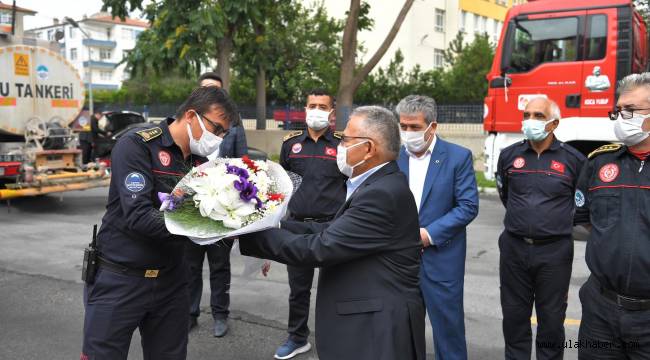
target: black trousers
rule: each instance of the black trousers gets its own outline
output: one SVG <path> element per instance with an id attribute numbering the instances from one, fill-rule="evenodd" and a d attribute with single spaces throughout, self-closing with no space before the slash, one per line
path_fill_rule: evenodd
<path id="1" fill-rule="evenodd" d="M 310 333 L 308 325 L 311 291 L 314 273 L 314 268 L 306 267 L 298 267 L 287 265 L 288 276 L 290 289 L 289 304 L 289 312 L 288 331 L 290 339 L 296 342 L 301 342 L 306 341 Z"/>
<path id="2" fill-rule="evenodd" d="M 573 242 L 571 237 L 543 245 L 532 245 L 504 230 L 499 240 L 500 254 L 500 268 L 501 302 L 503 317 L 503 330 L 505 341 L 505 359 L 531 359 L 532 335 L 530 319 L 534 303 L 537 317 L 536 355 L 538 360 L 563 358 L 565 334 L 564 326 L 573 256 Z"/>
<path id="3" fill-rule="evenodd" d="M 92 143 L 88 141 L 82 140 L 80 140 L 79 143 L 82 154 L 82 164 L 86 164 L 91 161 L 95 161 L 92 158 Z"/>
<path id="4" fill-rule="evenodd" d="M 187 273 L 185 266 L 181 264 L 157 278 L 147 278 L 115 273 L 103 268 L 99 269 L 93 284 L 86 284 L 84 291 L 84 301 L 85 311 L 83 345 L 81 358 L 92 360 L 123 360 L 127 359 L 133 333 L 137 327 L 140 332 L 144 360 L 186 360 L 188 336 L 188 318 L 186 314 L 188 304 Z"/>
<path id="5" fill-rule="evenodd" d="M 578 353 L 580 360 L 650 359 L 650 310 L 632 311 L 624 309 L 605 297 L 601 294 L 600 285 L 592 275 L 581 288 L 579 294 L 582 307 L 582 318 L 579 333 Z"/>
<path id="6" fill-rule="evenodd" d="M 230 262 L 230 252 L 233 244 L 233 240 L 223 240 L 211 245 L 202 246 L 189 241 L 186 250 L 186 261 L 189 267 L 190 316 L 198 317 L 200 313 L 200 303 L 202 294 L 203 284 L 202 278 L 203 262 L 206 255 L 208 259 L 210 278 L 210 287 L 211 291 L 210 302 L 213 319 L 224 319 L 228 317 L 230 300 L 229 293 L 231 279 Z"/>

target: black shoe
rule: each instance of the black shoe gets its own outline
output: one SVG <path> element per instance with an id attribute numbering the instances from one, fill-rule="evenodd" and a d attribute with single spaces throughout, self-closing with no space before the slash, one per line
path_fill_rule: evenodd
<path id="1" fill-rule="evenodd" d="M 214 336 L 217 337 L 222 337 L 227 333 L 228 329 L 227 319 L 216 319 L 214 325 Z"/>
<path id="2" fill-rule="evenodd" d="M 198 321 L 197 317 L 193 316 L 190 316 L 189 321 L 188 332 L 192 330 L 193 329 L 198 326 Z"/>

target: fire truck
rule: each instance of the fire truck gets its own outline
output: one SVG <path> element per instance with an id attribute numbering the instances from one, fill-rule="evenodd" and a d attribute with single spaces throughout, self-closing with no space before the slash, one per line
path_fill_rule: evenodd
<path id="1" fill-rule="evenodd" d="M 606 115 L 615 107 L 617 83 L 628 74 L 648 71 L 648 41 L 646 24 L 631 0 L 536 0 L 512 8 L 508 11 L 490 72 L 486 75 L 489 85 L 484 104 L 484 129 L 488 134 L 485 144 L 486 178 L 493 179 L 499 155 L 502 149 L 522 139 L 522 112 L 530 99 L 541 96 L 554 100 L 560 107 L 562 118 L 555 134 L 559 140 L 567 142 L 585 154 L 604 144 L 617 141 L 614 135 L 612 122 Z"/>

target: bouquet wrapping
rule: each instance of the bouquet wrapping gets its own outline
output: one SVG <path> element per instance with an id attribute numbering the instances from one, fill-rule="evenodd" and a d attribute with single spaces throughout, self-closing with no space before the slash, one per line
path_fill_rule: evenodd
<path id="1" fill-rule="evenodd" d="M 279 164 L 269 161 L 252 160 L 246 156 L 242 158 L 218 158 L 191 169 L 176 185 L 171 194 L 158 193 L 162 204 L 160 209 L 163 213 L 167 230 L 174 234 L 187 236 L 194 242 L 201 245 L 209 245 L 222 239 L 259 231 L 278 226 L 280 221 L 286 214 L 289 201 L 300 180 L 297 175 L 287 173 Z"/>

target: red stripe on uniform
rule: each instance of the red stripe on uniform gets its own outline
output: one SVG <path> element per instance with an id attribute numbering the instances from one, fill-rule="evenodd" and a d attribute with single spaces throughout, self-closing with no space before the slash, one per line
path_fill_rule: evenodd
<path id="1" fill-rule="evenodd" d="M 570 177 L 564 174 L 558 173 L 553 171 L 535 170 L 508 170 L 508 172 L 527 173 L 536 173 L 551 174 L 561 176 L 570 179 Z"/>
<path id="2" fill-rule="evenodd" d="M 600 189 L 611 188 L 619 188 L 638 189 L 643 189 L 650 190 L 650 186 L 627 185 L 621 185 L 607 185 L 597 186 L 590 188 L 589 187 L 589 191 L 592 191 Z"/>
<path id="3" fill-rule="evenodd" d="M 295 155 L 291 154 L 293 155 L 289 155 L 289 158 L 319 158 L 329 160 L 336 160 L 336 158 L 335 157 L 331 157 L 314 155 Z"/>
<path id="4" fill-rule="evenodd" d="M 179 176 L 183 176 L 186 174 L 179 173 L 169 172 L 157 170 L 152 170 L 152 172 L 160 174 L 170 175 Z"/>

